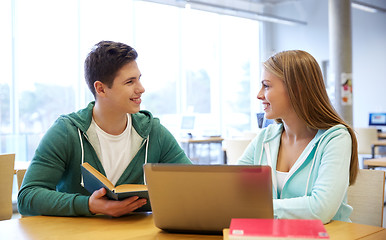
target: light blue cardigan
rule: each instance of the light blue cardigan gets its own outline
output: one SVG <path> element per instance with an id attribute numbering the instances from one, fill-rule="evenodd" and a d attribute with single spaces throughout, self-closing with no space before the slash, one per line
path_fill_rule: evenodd
<path id="1" fill-rule="evenodd" d="M 246 165 L 270 165 L 272 169 L 273 197 L 274 217 L 288 219 L 321 219 L 325 224 L 331 220 L 337 220 L 351 222 L 349 218 L 353 208 L 347 204 L 347 190 L 349 183 L 349 169 L 351 156 L 352 142 L 351 136 L 345 126 L 341 125 L 337 125 L 327 130 L 319 130 L 316 135 L 310 142 L 290 170 L 289 175 L 285 182 L 280 196 L 277 190 L 276 169 L 278 152 L 283 125 L 281 124 L 273 124 L 263 129 L 255 139 L 251 142 L 242 156 L 239 160 L 239 164 Z"/>

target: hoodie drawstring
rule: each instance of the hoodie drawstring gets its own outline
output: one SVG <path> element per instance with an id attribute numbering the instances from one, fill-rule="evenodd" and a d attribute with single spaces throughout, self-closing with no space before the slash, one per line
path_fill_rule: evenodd
<path id="1" fill-rule="evenodd" d="M 273 167 L 271 156 L 269 145 L 268 143 L 264 143 L 262 150 L 263 149 L 264 147 L 266 154 L 267 158 L 267 162 L 270 167 L 271 167 L 271 171 L 272 183 L 275 190 L 276 192 L 277 190 L 277 180 L 275 172 L 276 171 Z M 261 153 L 261 156 L 262 154 L 263 150 Z"/>
<path id="2" fill-rule="evenodd" d="M 83 141 L 81 136 L 81 132 L 79 128 L 78 129 L 78 133 L 80 141 L 81 149 L 81 164 L 85 163 L 84 162 L 84 152 Z M 148 161 L 148 154 L 149 140 L 149 136 L 147 136 L 146 141 L 145 156 L 144 163 L 145 165 Z M 84 186 L 83 173 L 82 175 L 81 173 L 81 182 L 80 184 L 83 188 Z M 143 174 L 144 185 L 145 184 L 146 186 L 146 181 L 145 174 Z"/>
<path id="3" fill-rule="evenodd" d="M 312 163 L 310 169 L 307 180 L 307 183 L 305 191 L 305 196 L 307 196 L 308 189 L 310 177 L 311 177 L 311 174 L 314 167 L 315 161 L 317 154 L 319 148 L 322 141 L 325 136 L 324 136 L 320 139 L 315 152 L 314 155 Z"/>
<path id="4" fill-rule="evenodd" d="M 149 134 L 146 139 L 146 144 L 145 153 L 145 157 L 144 164 L 147 164 L 148 160 L 148 154 L 149 138 Z M 145 185 L 146 185 L 146 181 L 145 172 L 143 172 L 143 180 Z"/>
<path id="5" fill-rule="evenodd" d="M 84 162 L 84 152 L 83 143 L 80 130 L 78 127 L 78 133 L 80 141 L 81 149 L 81 164 L 85 163 Z M 83 174 L 81 174 L 81 183 L 80 183 L 82 187 L 84 187 Z"/>
<path id="6" fill-rule="evenodd" d="M 267 162 L 270 167 L 271 167 L 272 173 L 272 178 L 273 186 L 276 191 L 277 187 L 277 181 L 275 177 L 274 172 L 275 171 L 272 167 L 272 160 L 270 154 L 269 144 L 267 143 L 266 142 L 263 146 L 260 156 L 259 164 L 261 165 L 262 161 L 263 150 L 264 148 L 267 156 Z M 320 144 L 325 136 L 323 136 L 319 141 L 319 142 L 316 149 L 312 162 L 308 175 L 306 188 L 305 189 L 305 196 L 307 196 L 308 189 L 309 185 L 309 181 L 311 176 L 312 171 L 314 167 L 317 153 L 320 146 Z M 309 154 L 308 152 L 307 156 Z"/>
<path id="7" fill-rule="evenodd" d="M 263 151 L 264 147 L 262 147 L 261 150 L 259 161 L 259 165 L 262 165 L 262 161 Z"/>

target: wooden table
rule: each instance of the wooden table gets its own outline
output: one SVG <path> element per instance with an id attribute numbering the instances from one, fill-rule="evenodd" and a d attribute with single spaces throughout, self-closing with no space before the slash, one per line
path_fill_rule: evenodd
<path id="1" fill-rule="evenodd" d="M 180 141 L 184 143 L 209 143 L 207 142 L 214 143 L 221 143 L 224 139 L 221 137 L 203 137 L 199 138 L 181 138 Z"/>
<path id="2" fill-rule="evenodd" d="M 381 139 L 386 139 L 386 132 L 378 132 L 378 138 Z"/>
<path id="3" fill-rule="evenodd" d="M 371 148 L 372 154 L 372 158 L 375 158 L 375 148 L 378 147 L 382 146 L 386 146 L 386 140 L 380 140 L 372 142 Z"/>
<path id="4" fill-rule="evenodd" d="M 372 226 L 360 224 L 343 222 L 341 221 L 333 221 L 325 225 L 327 231 L 330 236 L 330 239 L 335 240 L 364 239 L 368 240 L 373 239 L 386 239 L 386 229 L 381 227 Z"/>
<path id="5" fill-rule="evenodd" d="M 382 157 L 384 158 L 376 158 L 364 160 L 364 163 L 365 167 L 372 169 L 376 167 L 386 167 L 386 157 Z"/>
<path id="6" fill-rule="evenodd" d="M 0 221 L 0 235 L 1 239 L 16 239 L 20 240 L 31 239 L 36 239 L 40 240 L 49 239 L 65 240 L 76 239 L 91 239 L 95 240 L 100 239 L 112 239 L 116 240 L 125 239 L 152 239 L 165 240 L 188 239 L 223 239 L 223 235 L 178 234 L 165 232 L 155 227 L 152 214 L 135 214 L 119 218 L 113 218 L 104 216 L 88 217 L 53 217 L 43 216 L 29 217 Z M 331 239 L 343 240 L 350 239 L 386 239 L 386 231 L 384 228 L 338 221 L 334 221 L 325 225 L 326 229 L 329 234 Z"/>

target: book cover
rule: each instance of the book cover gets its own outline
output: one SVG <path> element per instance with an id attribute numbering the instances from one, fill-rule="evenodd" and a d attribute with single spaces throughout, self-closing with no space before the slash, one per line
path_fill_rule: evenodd
<path id="1" fill-rule="evenodd" d="M 235 218 L 231 220 L 229 232 L 229 240 L 237 240 L 246 239 L 250 240 L 255 239 L 300 239 L 304 240 L 309 239 L 330 239 L 321 220 L 311 219 L 313 220 L 305 219 L 257 219 L 253 218 L 249 219 Z"/>
<path id="2" fill-rule="evenodd" d="M 90 164 L 86 162 L 81 165 L 81 170 L 83 177 L 84 187 L 88 192 L 92 193 L 97 190 L 101 188 L 105 188 L 107 197 L 113 200 L 122 200 L 129 197 L 136 196 L 140 198 L 147 198 L 147 203 L 143 206 L 134 211 L 137 212 L 143 212 L 152 211 L 148 194 L 147 186 L 142 184 L 126 184 L 115 186 L 102 174 L 90 165 Z"/>

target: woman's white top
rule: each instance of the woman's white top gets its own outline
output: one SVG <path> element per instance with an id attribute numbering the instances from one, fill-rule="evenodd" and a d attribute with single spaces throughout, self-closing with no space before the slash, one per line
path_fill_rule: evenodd
<path id="1" fill-rule="evenodd" d="M 277 171 L 276 169 L 277 183 L 277 187 L 279 194 L 280 194 L 284 186 L 284 183 L 289 174 L 289 172 L 285 172 Z"/>

